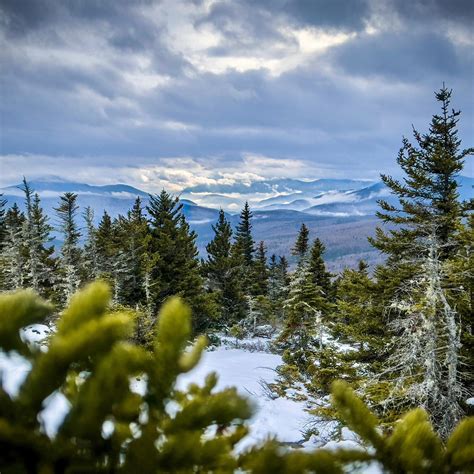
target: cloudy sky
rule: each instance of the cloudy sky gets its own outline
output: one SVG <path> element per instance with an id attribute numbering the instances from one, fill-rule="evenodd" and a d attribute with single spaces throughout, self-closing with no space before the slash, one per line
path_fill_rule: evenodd
<path id="1" fill-rule="evenodd" d="M 0 185 L 16 183 L 24 173 L 28 178 L 51 175 L 93 183 L 127 182 L 153 192 L 164 185 L 176 189 L 199 183 L 281 177 L 319 178 L 324 177 L 375 178 L 381 172 L 397 173 L 395 158 L 403 135 L 410 135 L 412 124 L 424 131 L 437 108 L 433 93 L 444 82 L 454 90 L 453 106 L 463 110 L 460 127 L 465 146 L 474 145 L 474 2 L 470 0 L 147 0 L 0 0 L 1 103 Z M 474 174 L 470 164 L 465 174 Z"/>

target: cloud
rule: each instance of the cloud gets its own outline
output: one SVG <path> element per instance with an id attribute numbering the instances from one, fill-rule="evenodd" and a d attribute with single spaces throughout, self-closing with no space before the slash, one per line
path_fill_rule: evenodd
<path id="1" fill-rule="evenodd" d="M 5 181 L 17 182 L 23 173 L 54 174 L 57 167 L 62 175 L 86 180 L 123 181 L 154 188 L 164 185 L 176 188 L 213 179 L 256 179 L 278 175 L 299 177 L 350 176 L 374 178 L 380 171 L 396 172 L 395 159 L 402 135 L 410 135 L 412 123 L 424 131 L 437 108 L 432 94 L 444 81 L 455 89 L 453 106 L 463 109 L 460 138 L 471 137 L 474 112 L 472 93 L 473 42 L 469 22 L 472 18 L 472 2 L 423 0 L 408 3 L 401 0 L 308 1 L 274 0 L 208 0 L 114 1 L 4 0 L 0 7 L 0 23 L 2 83 L 1 96 L 0 174 Z"/>

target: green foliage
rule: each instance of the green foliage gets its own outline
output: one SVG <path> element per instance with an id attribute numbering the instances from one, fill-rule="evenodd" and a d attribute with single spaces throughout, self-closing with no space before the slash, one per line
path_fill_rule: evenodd
<path id="1" fill-rule="evenodd" d="M 207 258 L 203 265 L 203 273 L 207 280 L 208 289 L 216 296 L 220 312 L 218 326 L 225 327 L 242 319 L 245 317 L 246 304 L 240 276 L 240 268 L 235 258 L 232 253 L 232 230 L 223 210 L 220 209 L 218 221 L 213 227 L 215 234 L 213 240 L 206 246 Z"/>
<path id="2" fill-rule="evenodd" d="M 240 220 L 236 230 L 234 249 L 235 253 L 241 258 L 243 265 L 249 267 L 252 263 L 255 250 L 254 245 L 255 243 L 252 234 L 252 223 L 251 221 L 253 216 L 248 203 L 246 202 L 240 214 Z"/>
<path id="3" fill-rule="evenodd" d="M 467 418 L 459 424 L 445 446 L 434 432 L 424 411 L 418 408 L 402 418 L 391 433 L 383 434 L 377 419 L 344 382 L 333 384 L 333 403 L 341 420 L 372 449 L 325 451 L 287 451 L 275 439 L 236 455 L 234 447 L 249 431 L 242 422 L 251 416 L 251 406 L 232 388 L 216 392 L 216 374 L 209 375 L 202 387 L 192 383 L 184 392 L 176 389 L 176 378 L 197 366 L 206 341 L 202 336 L 189 348 L 191 329 L 190 309 L 177 298 L 170 298 L 162 307 L 152 349 L 148 351 L 128 342 L 133 330 L 133 316 L 128 312 L 109 312 L 110 291 L 106 283 L 94 283 L 73 297 L 69 306 L 62 314 L 45 353 L 23 342 L 19 336 L 21 328 L 40 321 L 52 311 L 52 307 L 29 291 L 0 295 L 0 346 L 3 352 L 15 351 L 30 359 L 31 369 L 16 395 L 10 395 L 2 385 L 0 392 L 0 471 L 7 473 L 143 472 L 202 472 L 231 473 L 237 470 L 250 473 L 322 473 L 341 474 L 349 468 L 377 461 L 388 473 L 470 472 L 474 458 L 474 418 Z M 38 416 L 48 398 L 57 392 L 63 393 L 71 408 L 53 438 L 45 434 Z M 142 382 L 141 391 L 132 391 L 131 382 Z M 106 423 L 114 429 L 103 430 Z"/>
<path id="4" fill-rule="evenodd" d="M 419 250 L 414 244 L 417 238 L 434 232 L 436 238 L 443 247 L 444 256 L 448 256 L 452 250 L 452 241 L 458 222 L 462 215 L 462 206 L 458 199 L 456 176 L 462 170 L 465 157 L 474 153 L 474 149 L 460 150 L 461 141 L 457 136 L 457 127 L 460 111 L 450 111 L 451 91 L 444 87 L 436 95 L 437 100 L 441 105 L 441 114 L 433 115 L 428 134 L 421 134 L 414 129 L 415 145 L 411 144 L 408 139 L 404 138 L 402 147 L 399 152 L 397 161 L 406 176 L 403 182 L 382 174 L 382 179 L 399 200 L 399 207 L 394 206 L 385 201 L 380 201 L 381 209 L 377 216 L 384 222 L 399 225 L 388 234 L 379 229 L 375 239 L 371 240 L 374 246 L 388 255 L 392 261 L 399 261 L 404 257 L 416 255 Z"/>
<path id="5" fill-rule="evenodd" d="M 148 208 L 150 219 L 151 234 L 150 247 L 151 253 L 158 256 L 151 270 L 150 281 L 150 290 L 152 301 L 151 308 L 158 309 L 168 297 L 175 295 L 181 296 L 191 307 L 193 311 L 193 331 L 202 332 L 211 321 L 216 318 L 217 309 L 212 299 L 205 294 L 197 256 L 196 235 L 190 228 L 183 215 L 182 208 L 178 198 L 173 197 L 163 190 L 160 195 L 150 196 L 150 202 Z"/>
<path id="6" fill-rule="evenodd" d="M 333 384 L 332 395 L 333 403 L 342 421 L 360 436 L 362 440 L 374 449 L 369 458 L 378 461 L 388 473 L 446 473 L 454 472 L 467 473 L 471 472 L 474 460 L 474 418 L 467 418 L 460 423 L 454 431 L 445 446 L 433 430 L 426 412 L 420 408 L 412 410 L 400 419 L 391 433 L 384 435 L 378 427 L 379 423 L 377 419 L 354 393 L 346 383 L 338 381 Z"/>
<path id="7" fill-rule="evenodd" d="M 292 254 L 298 257 L 298 261 L 302 259 L 307 255 L 309 248 L 309 229 L 303 222 L 299 232 L 294 246 L 292 249 Z"/>
<path id="8" fill-rule="evenodd" d="M 0 296 L 0 345 L 4 351 L 16 350 L 31 360 L 32 368 L 16 396 L 11 396 L 2 388 L 0 392 L 1 403 L 0 414 L 0 471 L 5 472 L 189 472 L 195 470 L 230 472 L 236 467 L 236 460 L 231 454 L 233 447 L 247 433 L 241 422 L 252 414 L 248 403 L 232 389 L 215 393 L 216 377 L 210 374 L 203 388 L 193 384 L 185 393 L 175 389 L 176 376 L 192 369 L 198 362 L 206 340 L 199 338 L 191 350 L 187 350 L 191 329 L 190 310 L 177 299 L 168 299 L 161 311 L 152 352 L 127 342 L 134 328 L 130 313 L 112 313 L 107 310 L 110 298 L 109 288 L 103 283 L 95 283 L 74 297 L 58 322 L 57 330 L 51 338 L 47 352 L 36 351 L 21 341 L 18 333 L 22 327 L 41 320 L 52 311 L 51 307 L 28 291 Z M 47 398 L 57 391 L 65 395 L 72 406 L 53 439 L 43 433 L 37 416 Z M 130 383 L 137 376 L 144 382 L 144 395 L 132 391 Z M 103 422 L 110 422 L 114 428 L 110 436 L 103 433 Z M 171 400 L 177 407 L 173 416 L 168 413 Z M 216 425 L 219 429 L 211 436 L 202 436 Z"/>
<path id="9" fill-rule="evenodd" d="M 82 253 L 79 247 L 79 240 L 81 236 L 76 220 L 77 212 L 79 208 L 77 204 L 77 194 L 69 192 L 65 192 L 60 198 L 60 204 L 55 210 L 58 217 L 60 225 L 59 230 L 61 231 L 63 240 L 61 248 L 61 258 L 59 262 L 59 273 L 58 278 L 60 282 L 59 286 L 62 300 L 67 302 L 77 290 L 81 282 L 80 276 L 81 270 L 80 266 Z"/>

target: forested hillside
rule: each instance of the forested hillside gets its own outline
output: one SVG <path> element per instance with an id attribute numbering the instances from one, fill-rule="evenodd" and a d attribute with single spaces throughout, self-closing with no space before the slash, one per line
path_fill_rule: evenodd
<path id="1" fill-rule="evenodd" d="M 474 387 L 473 253 L 474 229 L 473 201 L 460 198 L 459 178 L 474 149 L 463 149 L 457 132 L 460 113 L 450 109 L 451 91 L 444 87 L 435 95 L 440 109 L 425 133 L 414 130 L 412 139 L 404 138 L 397 159 L 402 177 L 380 176 L 389 193 L 378 200 L 377 227 L 370 237 L 370 245 L 381 257 L 373 272 L 362 258 L 356 267 L 329 272 L 326 258 L 337 251 L 324 244 L 316 222 L 302 223 L 293 242 L 280 244 L 289 231 L 268 227 L 268 241 L 255 239 L 257 213 L 246 201 L 235 224 L 223 209 L 217 214 L 202 258 L 198 255 L 197 236 L 183 210 L 183 201 L 166 191 L 146 197 L 138 196 L 126 214 L 95 216 L 92 207 L 79 208 L 77 192 L 63 192 L 54 207 L 54 218 L 48 217 L 38 193 L 25 178 L 22 185 L 22 207 L 0 198 L 0 347 L 5 361 L 14 354 L 29 361 L 30 370 L 14 395 L 2 385 L 0 392 L 0 472 L 7 472 L 247 472 L 339 472 L 370 467 L 381 472 L 472 472 L 474 461 L 473 391 Z M 312 419 L 329 424 L 331 440 L 340 440 L 343 430 L 352 430 L 358 449 L 293 449 L 276 439 L 236 452 L 235 447 L 252 429 L 252 406 L 234 389 L 216 390 L 215 376 L 209 376 L 204 385 L 177 389 L 177 377 L 194 369 L 207 343 L 212 350 L 229 344 L 248 350 L 266 351 L 282 356 L 273 381 L 264 385 L 269 399 L 306 400 Z M 70 406 L 54 437 L 48 436 L 38 419 L 49 397 L 61 392 Z M 25 328 L 40 323 L 49 325 L 51 333 L 42 350 L 20 337 Z M 333 224 L 331 243 L 359 221 L 355 219 Z M 141 393 L 130 389 L 130 380 L 144 380 Z M 301 435 L 307 441 L 322 436 L 317 429 Z M 280 252 L 290 246 L 291 255 Z M 59 236 L 54 247 L 53 232 Z"/>

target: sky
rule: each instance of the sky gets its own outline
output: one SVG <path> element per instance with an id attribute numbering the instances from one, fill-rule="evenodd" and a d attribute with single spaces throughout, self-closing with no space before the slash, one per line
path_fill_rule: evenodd
<path id="1" fill-rule="evenodd" d="M 433 95 L 444 83 L 453 90 L 453 107 L 461 109 L 460 134 L 465 146 L 474 146 L 474 2 L 470 0 L 119 0 L 0 0 L 0 94 L 0 186 L 18 183 L 24 174 L 28 179 L 51 176 L 94 184 L 125 182 L 153 193 L 163 187 L 176 191 L 195 184 L 244 182 L 279 177 L 310 179 L 333 177 L 376 179 L 381 172 L 397 175 L 396 156 L 403 136 L 411 136 L 413 126 L 425 132 L 433 113 L 439 110 Z M 474 175 L 471 159 L 463 174 Z"/>

